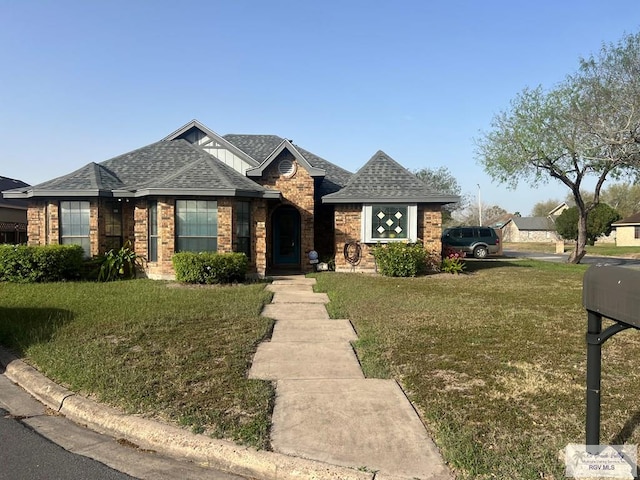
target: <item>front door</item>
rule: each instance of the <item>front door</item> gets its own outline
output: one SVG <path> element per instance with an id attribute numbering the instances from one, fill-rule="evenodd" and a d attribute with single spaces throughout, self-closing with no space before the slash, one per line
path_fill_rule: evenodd
<path id="1" fill-rule="evenodd" d="M 281 207 L 274 212 L 273 219 L 273 249 L 274 266 L 292 266 L 300 264 L 300 215 L 296 209 L 292 207 Z"/>

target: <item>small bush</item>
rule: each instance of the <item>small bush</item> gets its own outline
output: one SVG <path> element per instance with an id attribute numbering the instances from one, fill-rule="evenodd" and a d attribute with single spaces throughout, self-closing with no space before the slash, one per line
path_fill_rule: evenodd
<path id="1" fill-rule="evenodd" d="M 465 258 L 466 254 L 463 252 L 448 246 L 446 246 L 443 250 L 442 262 L 441 267 L 441 271 L 445 273 L 456 274 L 464 273 L 463 272 L 466 267 L 466 263 L 462 260 Z"/>
<path id="2" fill-rule="evenodd" d="M 126 244 L 117 251 L 112 249 L 99 259 L 100 267 L 98 277 L 98 281 L 110 281 L 129 278 L 135 278 L 137 269 L 141 268 L 141 257 L 136 254 L 131 248 L 131 244 L 128 240 Z"/>
<path id="3" fill-rule="evenodd" d="M 84 250 L 79 245 L 48 245 L 44 246 L 8 245 L 0 245 L 0 281 L 23 283 L 50 282 L 69 280 L 76 280 L 80 278 L 84 261 Z"/>
<path id="4" fill-rule="evenodd" d="M 248 260 L 245 254 L 241 253 L 203 253 L 181 252 L 174 255 L 172 260 L 176 275 L 176 279 L 181 282 L 201 284 L 218 284 L 238 282 L 244 281 L 248 268 Z"/>
<path id="5" fill-rule="evenodd" d="M 426 273 L 431 263 L 431 255 L 426 251 L 421 243 L 408 243 L 395 242 L 382 245 L 378 245 L 372 249 L 376 261 L 378 270 L 383 276 L 398 277 L 412 277 Z"/>

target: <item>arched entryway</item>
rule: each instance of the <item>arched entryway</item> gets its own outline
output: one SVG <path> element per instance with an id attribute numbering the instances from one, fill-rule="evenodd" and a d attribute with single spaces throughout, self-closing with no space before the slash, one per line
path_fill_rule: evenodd
<path id="1" fill-rule="evenodd" d="M 272 236 L 273 268 L 287 269 L 300 268 L 301 262 L 301 216 L 297 209 L 291 206 L 282 206 L 275 210 L 272 216 Z"/>

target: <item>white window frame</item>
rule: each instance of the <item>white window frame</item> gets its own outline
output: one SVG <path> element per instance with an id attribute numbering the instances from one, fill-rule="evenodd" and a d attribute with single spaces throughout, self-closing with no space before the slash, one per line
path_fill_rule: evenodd
<path id="1" fill-rule="evenodd" d="M 417 235 L 418 211 L 417 204 L 396 204 L 389 202 L 371 204 L 364 204 L 362 209 L 361 232 L 361 238 L 364 243 L 380 243 L 403 242 L 416 242 L 418 239 Z M 374 205 L 394 205 L 407 208 L 407 238 L 382 238 L 374 237 L 372 233 L 372 227 L 373 223 L 372 214 Z"/>

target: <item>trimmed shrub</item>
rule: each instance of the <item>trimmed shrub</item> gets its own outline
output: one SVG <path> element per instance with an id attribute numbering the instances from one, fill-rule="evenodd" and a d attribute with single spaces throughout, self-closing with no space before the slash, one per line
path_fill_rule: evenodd
<path id="1" fill-rule="evenodd" d="M 23 283 L 50 282 L 79 279 L 83 268 L 84 258 L 84 251 L 80 245 L 55 245 L 37 246 L 15 245 L 0 245 L 0 281 Z"/>
<path id="2" fill-rule="evenodd" d="M 372 249 L 376 262 L 379 273 L 385 276 L 396 277 L 412 277 L 426 273 L 432 263 L 430 254 L 426 251 L 421 243 L 411 243 L 394 242 L 382 245 L 378 245 Z"/>
<path id="3" fill-rule="evenodd" d="M 239 282 L 244 282 L 248 268 L 248 260 L 245 254 L 241 253 L 203 253 L 181 252 L 175 254 L 172 260 L 177 280 L 182 282 L 200 284 L 217 284 Z"/>

